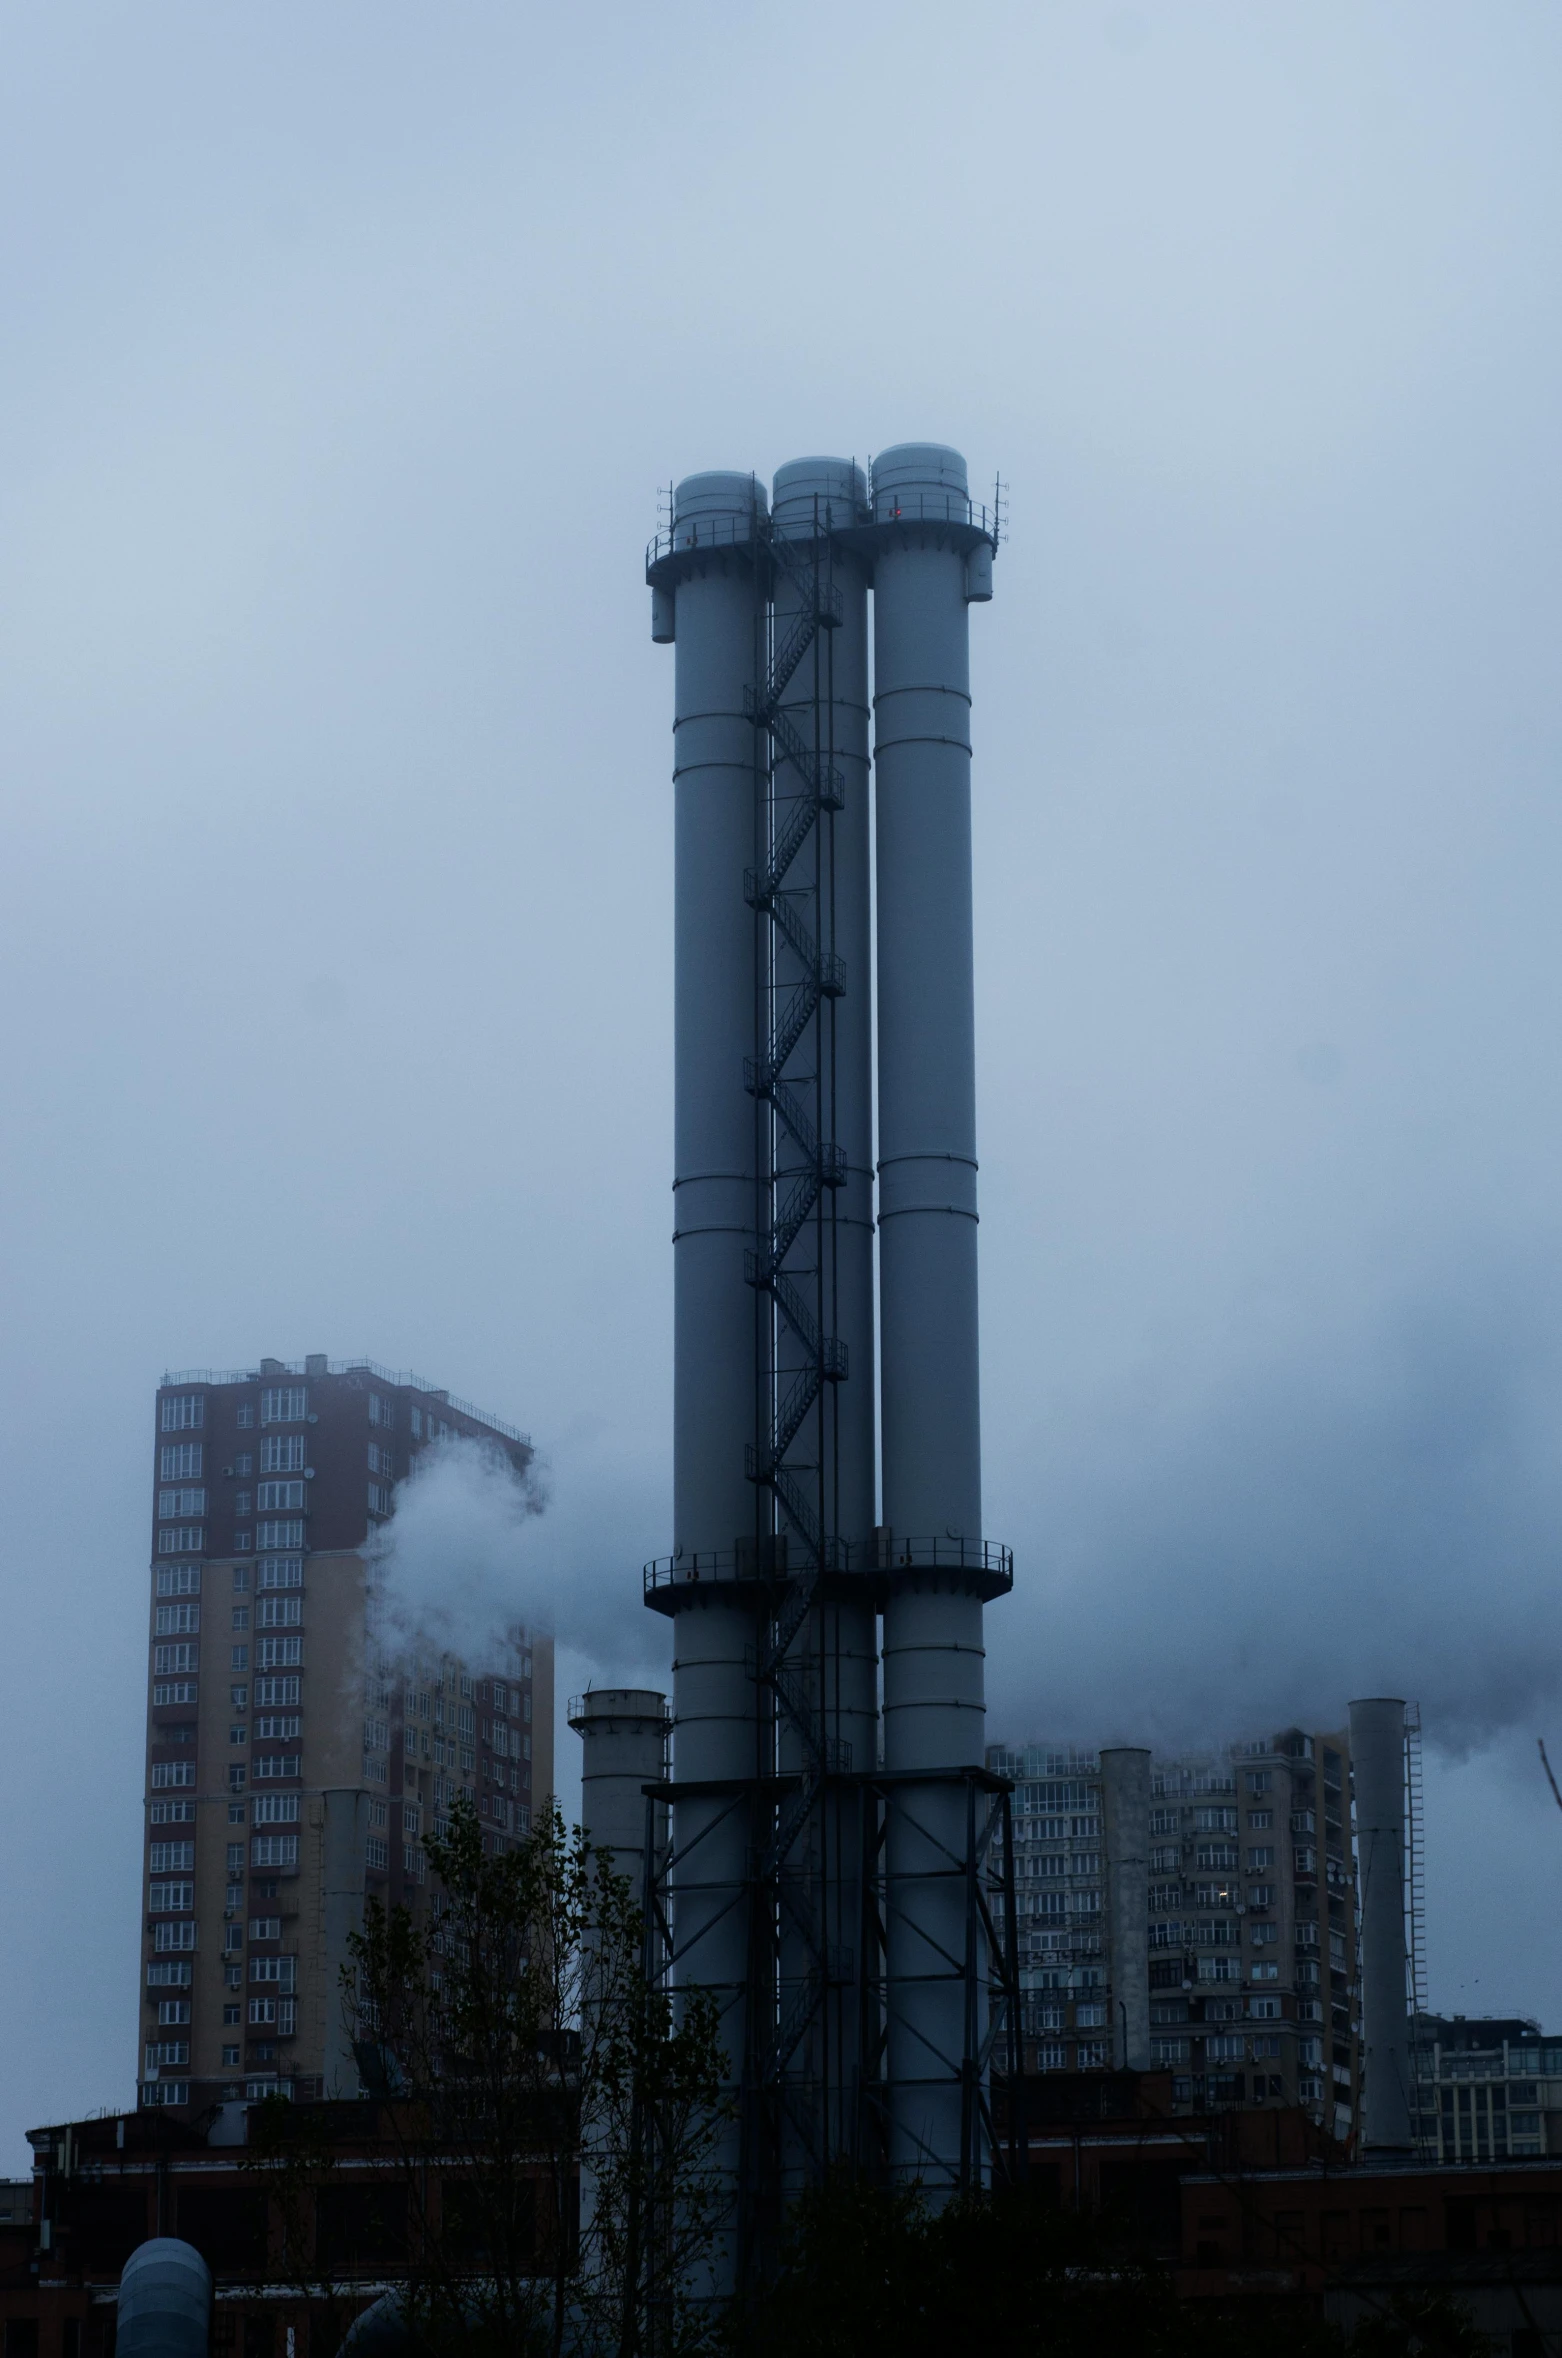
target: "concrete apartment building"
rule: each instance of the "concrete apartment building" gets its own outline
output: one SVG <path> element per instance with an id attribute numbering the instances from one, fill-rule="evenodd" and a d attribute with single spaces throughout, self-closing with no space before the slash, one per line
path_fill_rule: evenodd
<path id="1" fill-rule="evenodd" d="M 1149 2068 L 1169 2073 L 1175 2113 L 1232 2105 L 1303 2106 L 1332 2136 L 1345 2140 L 1356 2128 L 1360 2070 L 1356 1903 L 1348 1737 L 1292 1730 L 1207 1755 L 1162 1760 L 1141 1749 L 1094 1752 L 1046 1745 L 989 1748 L 988 1767 L 1014 1779 L 1016 1890 L 1026 2067 L 1039 2073 Z"/>
<path id="2" fill-rule="evenodd" d="M 503 1659 L 468 1663 L 435 1651 L 391 1652 L 377 1627 L 369 1561 L 374 1532 L 390 1517 L 394 1488 L 430 1449 L 459 1435 L 502 1450 L 519 1473 L 531 1462 L 528 1437 L 413 1377 L 321 1356 L 234 1373 L 191 1371 L 165 1377 L 155 1409 L 139 2087 L 142 2104 L 197 2109 L 281 2091 L 303 2098 L 360 2092 L 340 2004 L 338 1970 L 367 1895 L 419 1904 L 427 1886 L 426 1834 L 442 1830 L 457 1795 L 470 1794 L 494 1848 L 523 1835 L 554 1781 L 552 1640 L 518 1630 Z"/>
<path id="3" fill-rule="evenodd" d="M 1421 2014 L 1413 2022 L 1413 2049 L 1419 2105 L 1413 2124 L 1417 2152 L 1423 2159 L 1444 2163 L 1500 2163 L 1507 2159 L 1562 2154 L 1562 2042 L 1544 2036 L 1534 2019 L 1518 2017 L 1470 2017 Z"/>

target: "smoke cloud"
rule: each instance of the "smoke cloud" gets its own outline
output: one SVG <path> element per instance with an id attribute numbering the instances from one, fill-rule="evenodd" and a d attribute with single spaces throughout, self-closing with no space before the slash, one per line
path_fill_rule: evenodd
<path id="1" fill-rule="evenodd" d="M 372 1551 L 372 1577 L 382 1631 L 393 1647 L 430 1646 L 476 1660 L 504 1646 L 517 1624 L 553 1636 L 568 1659 L 560 1674 L 577 1684 L 625 1679 L 665 1685 L 665 1625 L 638 1608 L 639 1569 L 648 1517 L 636 1469 L 622 1460 L 623 1439 L 599 1420 L 577 1420 L 550 1453 L 518 1475 L 505 1452 L 494 1445 L 456 1437 L 424 1452 L 414 1473 L 396 1487 L 392 1519 L 381 1527 Z"/>
<path id="2" fill-rule="evenodd" d="M 503 1652 L 518 1624 L 534 1630 L 552 1629 L 551 1602 L 532 1536 L 546 1505 L 546 1488 L 533 1467 L 521 1475 L 498 1446 L 458 1438 L 441 1442 L 423 1455 L 413 1473 L 395 1488 L 392 1519 L 379 1530 L 371 1555 L 371 1581 L 383 1636 L 395 1648 L 433 1647 L 476 1661 Z"/>

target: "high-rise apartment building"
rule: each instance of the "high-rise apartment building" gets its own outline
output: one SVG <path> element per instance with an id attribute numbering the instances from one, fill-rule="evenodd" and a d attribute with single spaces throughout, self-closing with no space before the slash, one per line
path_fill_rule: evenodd
<path id="1" fill-rule="evenodd" d="M 1014 1780 L 1016 1893 L 1026 2066 L 1035 2071 L 1134 2068 L 1171 2072 L 1174 2111 L 1232 2104 L 1300 2104 L 1342 2141 L 1356 2126 L 1360 2065 L 1356 1885 L 1348 1736 L 1287 1730 L 1268 1740 L 1237 1743 L 1215 1754 L 1172 1758 L 1033 1745 L 989 1748 L 988 1766 Z"/>
<path id="2" fill-rule="evenodd" d="M 467 1793 L 494 1850 L 524 1834 L 553 1784 L 552 1640 L 518 1628 L 502 1659 L 459 1660 L 434 1645 L 387 1641 L 376 1610 L 371 1548 L 400 1482 L 429 1450 L 460 1436 L 503 1451 L 519 1475 L 533 1456 L 527 1436 L 412 1377 L 320 1356 L 295 1364 L 265 1359 L 250 1373 L 183 1372 L 165 1377 L 155 1408 L 141 2019 L 138 2075 L 143 2103 L 197 2108 L 274 2093 L 355 2095 L 359 2085 L 340 2000 L 339 1969 L 368 1895 L 420 1905 L 427 1887 L 426 1838 Z"/>

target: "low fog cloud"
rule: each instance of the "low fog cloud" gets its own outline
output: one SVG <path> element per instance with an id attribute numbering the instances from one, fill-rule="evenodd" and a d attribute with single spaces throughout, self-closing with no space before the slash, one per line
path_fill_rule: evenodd
<path id="1" fill-rule="evenodd" d="M 1228 1355 L 1207 1371 L 1169 1361 L 1117 1390 L 1059 1405 L 1034 1464 L 1036 1524 L 1021 1551 L 1017 1599 L 990 1612 L 991 1729 L 1006 1736 L 1194 1745 L 1262 1732 L 1294 1719 L 1310 1726 L 1338 1725 L 1352 1695 L 1400 1692 L 1422 1703 L 1428 1743 L 1455 1759 L 1547 1724 L 1562 1669 L 1558 1568 L 1562 1522 L 1562 1294 L 1550 1263 L 1493 1266 L 1474 1257 L 1349 1316 L 1293 1315 L 1288 1334 Z"/>

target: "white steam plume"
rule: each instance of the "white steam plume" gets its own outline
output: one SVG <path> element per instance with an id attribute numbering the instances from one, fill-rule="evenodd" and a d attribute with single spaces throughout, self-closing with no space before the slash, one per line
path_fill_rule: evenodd
<path id="1" fill-rule="evenodd" d="M 504 1653 L 520 1623 L 532 1630 L 552 1629 L 552 1602 L 533 1534 L 548 1500 L 534 1469 L 519 1473 L 499 1446 L 457 1437 L 430 1448 L 395 1490 L 392 1519 L 378 1530 L 370 1552 L 371 1578 L 383 1640 L 393 1649 L 429 1646 L 475 1661 Z"/>

